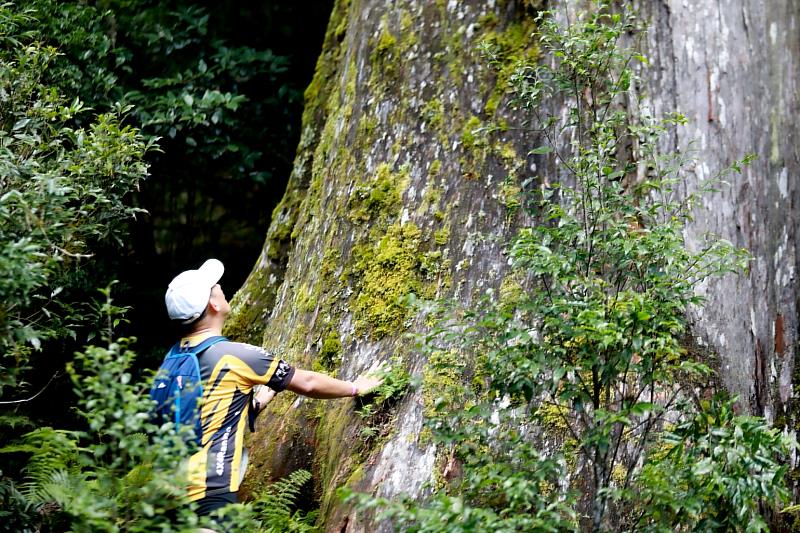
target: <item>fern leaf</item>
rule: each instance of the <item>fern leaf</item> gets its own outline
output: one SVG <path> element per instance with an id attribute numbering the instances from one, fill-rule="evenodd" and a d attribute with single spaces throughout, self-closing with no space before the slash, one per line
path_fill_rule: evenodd
<path id="1" fill-rule="evenodd" d="M 35 426 L 32 420 L 26 416 L 20 415 L 0 415 L 0 428 L 8 428 L 14 430 L 24 428 L 31 428 Z"/>
<path id="2" fill-rule="evenodd" d="M 50 483 L 56 473 L 76 469 L 78 454 L 79 450 L 76 435 L 72 432 L 52 429 L 44 426 L 24 435 L 21 446 L 33 448 L 31 457 L 23 470 L 26 477 L 25 482 L 22 486 L 22 491 L 26 496 L 30 497 L 39 492 L 39 488 L 44 484 Z"/>
<path id="3" fill-rule="evenodd" d="M 314 531 L 313 523 L 316 519 L 316 512 L 304 513 L 296 509 L 297 499 L 301 492 L 303 487 L 311 478 L 311 474 L 304 470 L 297 470 L 287 477 L 276 482 L 267 487 L 258 497 L 253 505 L 261 522 L 261 533 L 270 533 L 287 532 L 302 533 Z"/>

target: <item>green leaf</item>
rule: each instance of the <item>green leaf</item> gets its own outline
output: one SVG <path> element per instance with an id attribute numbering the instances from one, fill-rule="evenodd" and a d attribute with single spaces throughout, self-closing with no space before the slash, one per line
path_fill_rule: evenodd
<path id="1" fill-rule="evenodd" d="M 657 406 L 655 404 L 648 402 L 638 402 L 632 406 L 630 410 L 632 414 L 637 416 L 641 416 L 647 413 L 655 410 Z"/>
<path id="2" fill-rule="evenodd" d="M 548 146 L 540 146 L 533 149 L 528 152 L 529 155 L 539 155 L 548 154 L 554 151 L 552 147 Z"/>

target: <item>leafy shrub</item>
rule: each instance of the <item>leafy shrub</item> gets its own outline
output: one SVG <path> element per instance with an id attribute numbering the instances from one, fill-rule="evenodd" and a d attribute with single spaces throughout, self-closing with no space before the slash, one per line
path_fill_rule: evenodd
<path id="1" fill-rule="evenodd" d="M 49 82 L 101 109 L 106 109 L 118 101 L 135 107 L 133 114 L 138 126 L 150 136 L 163 138 L 167 144 L 174 140 L 186 154 L 185 161 L 221 159 L 258 181 L 264 182 L 267 177 L 264 171 L 257 172 L 253 167 L 262 154 L 241 134 L 255 125 L 249 121 L 265 113 L 264 104 L 277 106 L 287 94 L 274 87 L 279 96 L 265 97 L 258 103 L 251 103 L 245 93 L 249 83 L 275 83 L 275 78 L 286 71 L 287 59 L 270 51 L 234 46 L 213 34 L 212 11 L 192 1 L 167 3 L 126 0 L 103 4 L 77 2 L 67 3 L 50 0 L 33 0 L 20 10 L 35 22 L 21 27 L 62 52 L 50 73 Z M 248 111 L 247 117 L 238 112 L 243 105 Z"/>
<path id="2" fill-rule="evenodd" d="M 759 505 L 776 501 L 786 501 L 789 496 L 785 481 L 791 442 L 775 428 L 770 428 L 761 417 L 735 416 L 735 402 L 720 396 L 702 402 L 700 410 L 660 436 L 660 441 L 652 450 L 637 481 L 635 490 L 641 503 L 637 520 L 631 527 L 643 531 L 673 532 L 676 522 L 689 530 L 714 532 L 735 531 L 769 531 L 768 526 L 759 511 Z"/>
<path id="3" fill-rule="evenodd" d="M 197 526 L 198 520 L 188 505 L 182 466 L 188 453 L 182 438 L 167 426 L 159 428 L 150 423 L 151 401 L 143 387 L 134 385 L 130 371 L 135 355 L 128 347 L 130 341 L 122 339 L 105 347 L 91 346 L 78 355 L 68 369 L 80 399 L 81 414 L 86 420 L 91 432 L 69 432 L 41 428 L 25 435 L 21 443 L 0 449 L 4 453 L 26 452 L 31 454 L 25 470 L 26 478 L 20 489 L 28 505 L 37 508 L 43 524 L 57 524 L 65 529 L 100 531 L 172 531 L 188 525 Z"/>
<path id="4" fill-rule="evenodd" d="M 178 0 L 164 3 L 145 0 L 116 0 L 112 2 L 65 2 L 53 0 L 33 0 L 15 3 L 34 20 L 20 28 L 59 52 L 45 82 L 77 98 L 98 112 L 106 112 L 118 104 L 132 107 L 127 121 L 139 129 L 148 141 L 157 141 L 160 149 L 148 152 L 152 176 L 137 199 L 150 213 L 142 230 L 153 232 L 152 248 L 130 250 L 134 260 L 146 260 L 150 252 L 177 266 L 188 260 L 199 260 L 199 249 L 259 248 L 275 195 L 287 178 L 298 137 L 303 87 L 298 87 L 295 71 L 288 71 L 289 59 L 260 46 L 243 46 L 239 44 L 266 41 L 295 53 L 292 48 L 249 21 L 241 21 L 243 14 L 263 16 L 262 24 L 273 25 L 270 34 L 285 35 L 292 31 L 278 21 L 286 9 L 286 3 L 252 5 Z M 108 252 L 103 258 L 112 270 L 126 270 L 127 264 Z"/>
<path id="5" fill-rule="evenodd" d="M 304 470 L 298 470 L 293 472 L 287 477 L 269 485 L 249 504 L 257 520 L 258 533 L 281 533 L 285 532 L 298 533 L 307 533 L 316 531 L 314 525 L 317 515 L 316 511 L 304 513 L 296 508 L 298 498 L 304 485 L 311 480 L 311 474 Z"/>
<path id="6" fill-rule="evenodd" d="M 747 267 L 748 253 L 711 234 L 693 250 L 685 245 L 682 232 L 700 198 L 720 186 L 725 173 L 741 170 L 749 156 L 695 188 L 686 186 L 687 154 L 659 152 L 664 134 L 686 121 L 679 114 L 656 120 L 641 107 L 631 116 L 624 110 L 639 103 L 628 92 L 638 83 L 631 64 L 647 61 L 634 50 L 623 48 L 621 39 L 641 33 L 633 16 L 599 3 L 563 28 L 549 11 L 537 15 L 539 46 L 553 58 L 539 65 L 520 59 L 509 78 L 510 103 L 547 142 L 529 152 L 559 171 L 558 181 L 536 176 L 529 180 L 524 205 L 534 223 L 519 230 L 509 247 L 515 279 L 528 281 L 512 299 L 489 296 L 478 308 L 447 314 L 425 341 L 431 355 L 456 347 L 463 355 L 460 361 L 437 360 L 438 373 L 460 376 L 462 393 L 435 399 L 428 423 L 447 460 L 445 472 L 460 468 L 462 475 L 445 475 L 431 501 L 396 503 L 359 496 L 362 506 L 381 506 L 401 531 L 544 531 L 646 529 L 758 530 L 763 526 L 758 507 L 786 500 L 783 460 L 792 444 L 759 419 L 732 417 L 731 402 L 682 402 L 686 391 L 712 371 L 703 362 L 691 359 L 682 345 L 688 307 L 703 305 L 694 287 L 710 277 L 735 273 Z M 545 115 L 545 98 L 565 104 L 566 114 Z M 501 61 L 490 44 L 483 49 L 492 63 Z M 668 423 L 678 423 L 674 430 L 663 431 Z"/>
<path id="7" fill-rule="evenodd" d="M 75 127 L 75 121 L 87 112 L 79 100 L 67 100 L 54 88 L 43 81 L 57 54 L 55 49 L 38 44 L 19 26 L 29 22 L 29 16 L 15 11 L 11 3 L 0 6 L 0 20 L 7 22 L 0 30 L 0 92 L 5 95 L 0 106 L 0 262 L 5 275 L 0 283 L 0 376 L 0 395 L 5 387 L 15 385 L 33 350 L 39 350 L 44 339 L 75 336 L 83 315 L 70 297 L 70 288 L 79 283 L 79 270 L 98 244 L 122 239 L 125 224 L 138 210 L 125 203 L 126 197 L 148 173 L 143 158 L 150 146 L 135 129 L 122 123 L 130 108 L 122 106 L 86 121 L 85 127 Z"/>

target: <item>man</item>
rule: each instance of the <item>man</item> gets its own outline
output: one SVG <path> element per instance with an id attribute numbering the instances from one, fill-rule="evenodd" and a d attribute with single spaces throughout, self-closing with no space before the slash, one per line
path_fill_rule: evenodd
<path id="1" fill-rule="evenodd" d="M 272 398 L 276 392 L 287 390 L 312 398 L 325 399 L 341 398 L 365 394 L 381 384 L 382 379 L 363 375 L 351 383 L 318 373 L 295 368 L 260 347 L 241 343 L 222 341 L 211 346 L 197 356 L 204 388 L 200 417 L 202 436 L 199 450 L 189 459 L 189 499 L 198 503 L 198 514 L 205 515 L 237 500 L 237 493 L 245 468 L 243 441 L 249 409 L 257 410 Z M 164 297 L 169 317 L 179 325 L 182 335 L 181 346 L 195 346 L 211 336 L 221 335 L 224 323 L 230 312 L 230 306 L 218 282 L 224 273 L 224 265 L 216 259 L 209 259 L 199 269 L 182 272 L 172 280 Z M 249 400 L 256 385 L 266 385 L 256 394 L 252 406 Z"/>

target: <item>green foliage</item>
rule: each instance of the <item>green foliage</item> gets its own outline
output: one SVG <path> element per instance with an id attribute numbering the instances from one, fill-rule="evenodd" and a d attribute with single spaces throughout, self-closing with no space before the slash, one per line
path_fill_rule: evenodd
<path id="1" fill-rule="evenodd" d="M 79 512 L 74 512 L 78 521 L 93 525 L 99 529 L 110 523 L 125 524 L 128 530 L 147 531 L 163 520 L 166 514 L 177 510 L 179 517 L 186 502 L 184 484 L 175 481 L 185 479 L 180 466 L 188 451 L 180 443 L 184 441 L 167 428 L 156 428 L 149 422 L 150 400 L 143 392 L 130 386 L 131 375 L 128 371 L 135 355 L 127 347 L 127 342 L 123 340 L 104 348 L 90 347 L 76 358 L 76 365 L 70 367 L 70 373 L 79 395 L 82 412 L 92 431 L 87 440 L 93 463 L 92 482 L 79 486 L 88 508 L 84 509 L 80 500 L 74 502 Z"/>
<path id="2" fill-rule="evenodd" d="M 292 472 L 289 476 L 274 483 L 265 488 L 250 505 L 258 521 L 258 533 L 281 533 L 285 532 L 298 533 L 305 533 L 317 531 L 314 525 L 317 515 L 316 511 L 305 513 L 296 509 L 297 500 L 301 493 L 303 486 L 311 480 L 311 474 L 303 469 Z"/>
<path id="3" fill-rule="evenodd" d="M 4 273 L 0 288 L 0 397 L 11 391 L 18 397 L 26 394 L 24 377 L 32 356 L 43 359 L 43 352 L 56 352 L 61 342 L 83 336 L 93 326 L 83 288 L 91 258 L 99 248 L 111 248 L 122 241 L 127 223 L 139 210 L 129 205 L 128 195 L 138 188 L 148 169 L 143 157 L 150 147 L 137 130 L 124 123 L 131 108 L 117 105 L 107 113 L 93 115 L 74 97 L 68 98 L 47 81 L 59 56 L 55 49 L 38 43 L 31 10 L 7 3 L 0 6 L 0 92 L 3 96 L 0 108 L 0 266 Z M 22 470 L 23 480 L 4 477 L 0 485 L 5 504 L 15 519 L 5 522 L 11 530 L 22 531 L 40 522 L 61 531 L 58 508 L 51 496 L 57 492 L 69 498 L 72 492 L 60 486 L 80 477 L 77 434 L 42 427 L 9 445 L 10 441 L 34 424 L 22 411 L 0 415 L 2 462 L 6 475 L 15 476 L 20 472 L 19 458 L 29 456 Z M 17 399 L 3 404 L 22 406 L 25 400 Z"/>
<path id="4" fill-rule="evenodd" d="M 189 507 L 184 488 L 182 463 L 188 452 L 181 438 L 168 425 L 158 428 L 149 421 L 151 401 L 144 390 L 133 383 L 130 369 L 135 356 L 128 346 L 130 341 L 122 339 L 104 347 L 90 346 L 67 367 L 80 400 L 80 413 L 86 420 L 91 432 L 69 432 L 40 428 L 24 436 L 21 443 L 0 449 L 4 453 L 31 453 L 25 470 L 26 478 L 22 488 L 26 504 L 37 509 L 41 524 L 64 529 L 100 531 L 167 531 L 197 525 L 198 521 Z"/>
<path id="5" fill-rule="evenodd" d="M 415 380 L 406 369 L 400 358 L 396 356 L 392 360 L 391 364 L 383 366 L 373 373 L 384 380 L 382 384 L 367 395 L 359 398 L 356 413 L 365 421 L 359 433 L 364 442 L 370 442 L 386 436 L 391 430 L 392 411 L 391 407 L 396 405 L 406 394 L 408 390 L 416 385 Z"/>
<path id="6" fill-rule="evenodd" d="M 537 15 L 539 48 L 554 59 L 539 64 L 522 57 L 507 75 L 513 106 L 547 142 L 530 150 L 532 156 L 549 159 L 559 171 L 558 182 L 540 176 L 528 179 L 524 206 L 536 223 L 520 229 L 510 245 L 514 280 L 528 280 L 510 294 L 507 286 L 499 301 L 493 293 L 476 309 L 446 313 L 425 341 L 431 356 L 456 347 L 463 356 L 460 360 L 437 358 L 437 374 L 460 376 L 463 393 L 437 397 L 428 413 L 433 437 L 463 468 L 463 474 L 428 502 L 398 504 L 361 498 L 362 506 L 384 505 L 384 513 L 402 531 L 576 531 L 580 524 L 594 531 L 628 529 L 760 530 L 759 507 L 787 499 L 782 461 L 792 444 L 758 419 L 732 417 L 730 403 L 679 403 L 694 380 L 712 372 L 703 362 L 691 360 L 680 342 L 688 329 L 685 316 L 689 307 L 703 305 L 694 288 L 709 277 L 735 273 L 747 267 L 748 253 L 711 234 L 691 249 L 684 243 L 683 230 L 700 198 L 716 189 L 727 172 L 740 171 L 750 156 L 695 188 L 686 185 L 687 154 L 659 152 L 665 134 L 686 120 L 677 114 L 660 120 L 648 115 L 628 93 L 637 80 L 631 64 L 645 59 L 620 45 L 621 37 L 641 35 L 633 16 L 599 3 L 562 28 L 548 11 Z M 566 114 L 543 115 L 548 97 L 566 102 Z M 485 47 L 491 62 L 500 62 L 491 45 Z M 670 420 L 679 423 L 673 431 L 662 431 Z M 634 116 L 623 111 L 638 106 Z"/>
<path id="7" fill-rule="evenodd" d="M 39 493 L 43 486 L 50 482 L 54 475 L 64 469 L 76 471 L 78 462 L 78 452 L 77 435 L 73 432 L 58 430 L 48 427 L 34 429 L 25 435 L 19 444 L 6 446 L 0 449 L 0 453 L 24 453 L 31 454 L 23 471 L 27 476 L 22 488 L 27 498 L 35 502 L 44 501 Z"/>
<path id="8" fill-rule="evenodd" d="M 123 280 L 126 300 L 139 300 L 154 287 L 136 277 L 135 264 L 157 256 L 162 263 L 179 269 L 213 251 L 230 254 L 229 274 L 241 279 L 249 266 L 233 260 L 245 249 L 259 249 L 275 198 L 288 176 L 299 132 L 303 77 L 297 74 L 301 69 L 288 70 L 289 60 L 314 47 L 306 44 L 308 28 L 324 16 L 303 13 L 303 30 L 296 30 L 284 20 L 302 10 L 285 2 L 255 3 L 133 0 L 83 1 L 32 0 L 5 4 L 10 12 L 19 19 L 17 32 L 58 51 L 45 78 L 45 84 L 80 100 L 95 113 L 107 112 L 119 106 L 133 106 L 126 120 L 161 149 L 148 151 L 151 176 L 135 200 L 150 213 L 135 224 L 136 245 L 129 241 L 125 261 L 116 250 L 98 250 L 100 266 Z M 144 318 L 129 328 L 134 332 L 161 328 L 156 320 Z M 140 334 L 145 357 L 153 344 Z M 82 125 L 91 120 L 91 112 L 74 120 Z M 86 293 L 108 280 L 94 284 L 87 279 Z M 272 52 L 272 48 L 286 50 L 286 55 Z"/>
<path id="9" fill-rule="evenodd" d="M 527 501 L 520 513 L 509 517 L 507 512 L 498 513 L 489 506 L 475 506 L 467 504 L 463 497 L 439 493 L 423 505 L 411 500 L 395 501 L 358 495 L 344 489 L 340 491 L 345 500 L 354 502 L 362 509 L 367 510 L 377 507 L 383 509 L 378 518 L 392 520 L 396 530 L 411 533 L 469 533 L 480 531 L 512 532 L 516 531 L 555 532 L 578 531 L 573 521 L 565 520 L 573 513 L 564 505 L 538 506 L 534 500 L 541 489 L 534 481 L 539 477 L 549 477 L 543 470 L 541 462 L 537 462 L 537 466 L 530 480 L 533 484 L 525 486 L 509 483 L 512 495 L 525 494 Z M 495 476 L 505 474 L 499 470 L 491 474 L 487 471 L 485 476 L 474 477 L 464 488 L 466 495 L 471 490 L 496 484 L 504 484 L 506 480 Z M 472 486 L 472 481 L 478 484 Z"/>
<path id="10" fill-rule="evenodd" d="M 198 520 L 188 505 L 185 488 L 184 460 L 190 451 L 169 423 L 157 428 L 150 420 L 152 402 L 145 388 L 133 381 L 131 370 L 135 356 L 129 348 L 129 339 L 112 340 L 113 330 L 123 310 L 112 303 L 109 289 L 104 289 L 105 302 L 98 307 L 107 326 L 101 334 L 108 347 L 89 346 L 66 366 L 79 400 L 79 412 L 89 431 L 66 431 L 43 427 L 29 432 L 16 442 L 0 448 L 2 455 L 28 455 L 28 460 L 23 470 L 24 480 L 19 487 L 11 480 L 4 479 L 0 488 L 18 510 L 27 511 L 23 529 L 50 528 L 54 530 L 107 531 L 168 531 L 198 524 Z"/>
<path id="11" fill-rule="evenodd" d="M 7 45 L 0 50 L 0 92 L 5 95 L 0 106 L 0 231 L 0 264 L 5 274 L 0 284 L 0 351 L 4 354 L 0 364 L 0 395 L 5 387 L 15 385 L 33 350 L 40 350 L 43 340 L 74 335 L 82 320 L 81 314 L 71 301 L 70 290 L 77 282 L 76 272 L 99 244 L 121 240 L 125 223 L 138 211 L 124 201 L 148 173 L 143 158 L 149 146 L 135 129 L 122 123 L 130 107 L 118 106 L 112 111 L 90 119 L 82 103 L 76 99 L 69 101 L 44 80 L 57 56 L 55 49 L 36 44 L 19 26 L 30 21 L 28 14 L 16 12 L 9 3 L 0 6 L 0 19 L 9 23 L 0 28 L 0 40 Z M 76 127 L 75 122 L 85 118 L 85 126 Z"/>
<path id="12" fill-rule="evenodd" d="M 769 531 L 768 526 L 759 511 L 759 503 L 788 499 L 789 495 L 784 481 L 792 442 L 777 429 L 769 428 L 762 418 L 735 415 L 733 402 L 721 397 L 702 402 L 702 410 L 661 435 L 659 445 L 654 448 L 634 488 L 642 503 L 636 530 L 666 532 L 675 530 L 673 524 L 678 523 L 691 530 L 715 532 L 732 531 Z"/>
<path id="13" fill-rule="evenodd" d="M 39 517 L 36 508 L 17 488 L 13 480 L 0 476 L 0 531 L 6 531 L 18 533 L 29 533 L 34 531 L 31 525 L 37 523 Z"/>
<path id="14" fill-rule="evenodd" d="M 149 135 L 179 142 L 189 161 L 221 158 L 234 167 L 240 167 L 238 175 L 263 182 L 268 178 L 264 170 L 256 170 L 256 163 L 262 154 L 245 140 L 249 129 L 255 126 L 237 111 L 244 105 L 249 118 L 257 118 L 268 98 L 257 105 L 246 105 L 248 98 L 242 92 L 252 80 L 269 83 L 286 70 L 286 58 L 274 55 L 271 51 L 232 46 L 211 33 L 210 11 L 192 2 L 176 2 L 168 5 L 137 0 L 122 0 L 96 5 L 84 3 L 66 4 L 49 0 L 28 2 L 26 12 L 35 17 L 36 23 L 29 28 L 40 39 L 57 47 L 61 54 L 50 77 L 53 82 L 97 106 L 105 108 L 118 101 L 135 106 L 134 116 L 142 129 Z M 272 106 L 286 101 L 286 88 L 275 87 Z"/>
<path id="15" fill-rule="evenodd" d="M 399 358 L 395 357 L 390 364 L 383 367 L 374 373 L 376 377 L 380 377 L 383 381 L 380 386 L 375 389 L 368 395 L 367 399 L 369 403 L 364 403 L 358 411 L 359 415 L 363 418 L 368 418 L 376 412 L 397 401 L 407 392 L 412 383 L 412 377 L 406 369 Z"/>

